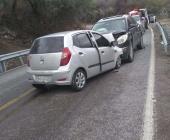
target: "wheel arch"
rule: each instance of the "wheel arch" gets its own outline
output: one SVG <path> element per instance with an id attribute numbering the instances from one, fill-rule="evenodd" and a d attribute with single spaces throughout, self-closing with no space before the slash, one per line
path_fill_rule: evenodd
<path id="1" fill-rule="evenodd" d="M 78 67 L 75 71 L 72 77 L 72 81 L 71 85 L 73 90 L 78 91 L 82 90 L 83 89 L 86 83 L 87 77 L 87 73 L 85 69 L 86 68 L 80 67 Z M 77 87 L 74 77 L 75 75 L 76 77 L 76 73 L 80 70 L 84 73 L 86 78 L 85 77 L 85 82 L 83 86 L 83 87 Z"/>
<path id="2" fill-rule="evenodd" d="M 86 69 L 83 67 L 78 67 L 75 71 L 74 73 L 79 70 L 83 70 L 85 72 L 86 76 L 87 79 L 88 77 L 88 75 Z M 73 75 L 74 75 L 74 74 L 73 73 Z"/>

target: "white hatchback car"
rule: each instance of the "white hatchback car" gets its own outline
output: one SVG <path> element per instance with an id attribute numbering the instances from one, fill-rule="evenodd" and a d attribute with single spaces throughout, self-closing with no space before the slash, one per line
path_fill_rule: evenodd
<path id="1" fill-rule="evenodd" d="M 27 71 L 29 76 L 29 80 L 31 81 L 33 86 L 40 89 L 52 84 L 53 85 L 71 85 L 75 90 L 79 90 L 83 89 L 86 84 L 87 79 L 99 74 L 115 68 L 119 68 L 121 64 L 121 60 L 120 56 L 122 53 L 122 49 L 116 46 L 113 46 L 111 42 L 110 42 L 104 37 L 98 33 L 86 30 L 79 31 L 75 31 L 63 32 L 49 35 L 38 38 L 34 41 L 32 47 L 28 56 L 28 67 Z"/>

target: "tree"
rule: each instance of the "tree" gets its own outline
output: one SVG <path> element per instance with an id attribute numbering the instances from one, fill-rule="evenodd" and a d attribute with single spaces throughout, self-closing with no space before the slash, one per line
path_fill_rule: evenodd
<path id="1" fill-rule="evenodd" d="M 115 10 L 116 14 L 125 14 L 127 10 L 127 0 L 117 0 L 115 5 L 116 11 Z"/>

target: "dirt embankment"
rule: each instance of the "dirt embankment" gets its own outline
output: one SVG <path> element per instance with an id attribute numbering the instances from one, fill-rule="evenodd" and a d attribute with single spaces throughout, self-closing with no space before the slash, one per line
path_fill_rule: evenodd
<path id="1" fill-rule="evenodd" d="M 170 56 L 168 56 L 166 55 L 163 47 L 161 47 L 160 41 L 161 43 L 160 35 L 159 31 L 155 25 L 153 28 L 154 29 L 155 39 L 155 53 L 156 57 L 155 64 L 155 96 L 156 100 L 155 105 L 155 132 L 155 140 L 169 140 L 170 134 L 170 111 Z M 161 23 L 170 25 L 170 20 L 161 20 Z"/>
<path id="2" fill-rule="evenodd" d="M 26 42 L 26 43 L 21 39 L 12 39 L 14 40 L 8 39 L 0 38 L 0 55 L 3 54 L 4 54 L 12 52 L 26 49 L 30 47 L 31 43 Z"/>
<path id="3" fill-rule="evenodd" d="M 30 48 L 32 40 L 32 39 L 29 38 L 31 37 L 21 36 L 20 37 L 13 31 L 9 30 L 9 29 L 4 27 L 0 27 L 0 55 L 3 54 L 12 52 L 21 50 L 25 49 Z"/>
<path id="4" fill-rule="evenodd" d="M 170 19 L 163 19 L 161 20 L 160 21 L 161 24 L 166 24 L 170 26 Z"/>
<path id="5" fill-rule="evenodd" d="M 8 29 L 0 26 L 0 55 L 3 54 L 12 52 L 21 50 L 28 49 L 30 48 L 33 41 L 36 37 L 34 35 L 34 37 L 30 35 L 28 36 L 24 34 L 22 37 L 21 32 L 19 36 L 15 33 L 16 32 L 11 31 Z M 68 30 L 82 30 L 84 29 L 89 30 L 91 29 L 93 25 L 91 24 L 86 23 L 82 24 L 78 25 L 80 26 L 74 27 L 71 26 Z M 49 34 L 54 33 L 52 32 L 48 32 L 50 33 L 46 33 Z M 44 33 L 42 36 L 45 35 Z"/>

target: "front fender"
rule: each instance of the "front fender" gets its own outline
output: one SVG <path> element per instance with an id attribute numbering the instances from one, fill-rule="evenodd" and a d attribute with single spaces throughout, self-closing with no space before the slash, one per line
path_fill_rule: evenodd
<path id="1" fill-rule="evenodd" d="M 119 46 L 115 46 L 114 48 L 115 56 L 115 61 L 117 61 L 117 58 L 121 55 L 123 54 L 123 49 L 118 47 Z"/>

